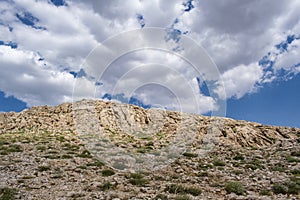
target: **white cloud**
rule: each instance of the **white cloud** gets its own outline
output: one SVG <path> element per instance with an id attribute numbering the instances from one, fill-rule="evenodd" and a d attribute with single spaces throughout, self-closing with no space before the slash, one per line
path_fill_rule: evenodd
<path id="1" fill-rule="evenodd" d="M 274 68 L 275 70 L 282 69 L 288 70 L 293 69 L 294 65 L 299 64 L 300 62 L 300 40 L 295 40 L 289 45 L 288 50 L 282 53 L 277 56 L 275 61 Z"/>
<path id="2" fill-rule="evenodd" d="M 0 65 L 2 72 L 0 76 L 0 89 L 9 95 L 13 95 L 31 105 L 50 104 L 52 105 L 71 100 L 74 80 L 72 75 L 67 71 L 78 71 L 84 60 L 91 50 L 108 38 L 125 31 L 139 29 L 140 25 L 136 18 L 138 13 L 142 15 L 147 27 L 159 27 L 166 28 L 172 25 L 175 19 L 180 20 L 173 27 L 182 31 L 190 31 L 187 35 L 203 46 L 219 68 L 226 93 L 222 92 L 220 80 L 219 87 L 214 90 L 224 99 L 233 97 L 240 98 L 246 94 L 256 91 L 256 84 L 271 82 L 276 78 L 274 74 L 264 73 L 261 66 L 256 64 L 261 58 L 269 52 L 278 52 L 273 46 L 285 40 L 287 35 L 300 34 L 300 16 L 299 12 L 300 4 L 298 0 L 291 0 L 276 2 L 269 0 L 260 1 L 246 0 L 215 0 L 193 1 L 195 8 L 188 12 L 183 11 L 182 1 L 168 1 L 160 0 L 150 1 L 130 0 L 125 3 L 119 0 L 113 1 L 88 1 L 69 0 L 66 6 L 55 7 L 46 0 L 16 0 L 9 3 L 5 1 L 0 1 L 0 40 L 17 42 L 18 46 L 17 50 L 6 46 L 0 46 Z M 162 52 L 149 50 L 130 54 L 123 57 L 111 64 L 105 75 L 101 81 L 105 84 L 97 90 L 99 96 L 112 91 L 116 84 L 120 85 L 118 92 L 124 92 L 128 97 L 132 88 L 138 86 L 144 89 L 137 90 L 139 98 L 147 104 L 165 104 L 171 108 L 192 111 L 196 102 L 199 106 L 201 113 L 218 108 L 213 97 L 204 96 L 198 92 L 198 85 L 194 80 L 198 75 L 196 71 L 181 59 L 173 55 Z M 299 63 L 299 40 L 295 40 L 283 54 L 270 56 L 276 62 L 274 68 L 299 71 L 299 67 L 293 70 L 293 65 Z M 74 97 L 92 97 L 96 89 L 92 81 L 83 78 L 76 80 L 84 93 L 78 92 Z M 23 12 L 29 12 L 38 19 L 37 25 L 46 29 L 35 29 L 20 22 L 15 15 Z M 135 38 L 114 44 L 115 49 L 123 45 L 128 47 L 137 46 Z M 122 76 L 135 67 L 153 63 L 153 66 L 134 71 L 130 76 Z M 158 83 L 152 91 L 144 84 L 151 81 Z M 207 66 L 200 66 L 207 74 L 211 69 Z M 187 55 L 197 56 L 185 49 Z M 175 92 L 178 99 L 174 99 L 171 91 Z M 88 71 L 92 76 L 98 73 Z M 164 68 L 158 68 L 162 65 L 170 68 Z M 40 57 L 45 59 L 39 62 Z"/>
<path id="3" fill-rule="evenodd" d="M 216 88 L 215 92 L 223 99 L 229 98 L 233 97 L 240 98 L 246 94 L 246 93 L 253 92 L 255 89 L 255 84 L 259 82 L 260 82 L 261 79 L 263 74 L 262 69 L 257 63 L 254 63 L 247 66 L 245 65 L 241 65 L 231 69 L 227 71 L 222 75 L 222 79 L 219 83 L 220 87 Z M 223 86 L 224 85 L 226 94 L 225 92 L 224 94 Z"/>
<path id="4" fill-rule="evenodd" d="M 66 101 L 71 101 L 73 84 L 74 78 L 68 73 L 42 69 L 37 62 L 38 55 L 28 51 L 24 51 L 13 49 L 7 46 L 0 46 L 0 53 L 1 57 L 0 64 L 1 68 L 0 79 L 0 90 L 5 92 L 8 96 L 12 95 L 28 104 L 28 106 L 49 104 L 47 105 L 54 105 Z"/>

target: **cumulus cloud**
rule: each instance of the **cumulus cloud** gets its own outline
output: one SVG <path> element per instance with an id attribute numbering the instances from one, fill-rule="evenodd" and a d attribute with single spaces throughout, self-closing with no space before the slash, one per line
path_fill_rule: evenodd
<path id="1" fill-rule="evenodd" d="M 73 83 L 74 80 L 71 74 L 64 72 L 43 69 L 43 65 L 38 60 L 40 56 L 32 52 L 13 49 L 7 46 L 0 46 L 0 53 L 1 57 L 0 64 L 1 68 L 0 79 L 0 90 L 5 92 L 8 96 L 12 95 L 28 104 L 28 106 L 41 105 L 45 104 L 52 105 L 71 100 Z"/>
<path id="2" fill-rule="evenodd" d="M 298 39 L 299 40 L 295 40 L 288 46 L 287 50 L 277 56 L 275 60 L 274 69 L 276 70 L 283 69 L 288 70 L 292 69 L 293 71 L 293 68 L 300 64 L 300 47 L 299 49 L 300 44 L 300 40 Z"/>
<path id="3" fill-rule="evenodd" d="M 288 36 L 300 34 L 299 10 L 300 4 L 297 0 L 280 1 L 275 3 L 271 0 L 258 1 L 248 0 L 210 0 L 198 1 L 192 0 L 150 1 L 130 0 L 125 3 L 119 0 L 113 1 L 92 1 L 66 0 L 64 4 L 56 5 L 46 0 L 12 1 L 0 1 L 0 65 L 2 72 L 0 76 L 0 90 L 6 93 L 26 102 L 29 106 L 44 104 L 52 105 L 71 100 L 73 94 L 73 83 L 79 88 L 74 99 L 84 98 L 103 97 L 106 93 L 122 95 L 129 100 L 131 94 L 146 104 L 154 104 L 174 109 L 192 112 L 194 104 L 203 113 L 218 109 L 217 100 L 212 93 L 223 99 L 235 97 L 240 98 L 246 94 L 257 91 L 257 86 L 262 87 L 266 83 L 270 83 L 278 78 L 276 71 L 283 69 L 288 73 L 292 72 L 299 73 L 299 40 L 295 40 L 290 43 L 285 51 L 281 51 L 275 46 L 285 41 Z M 123 32 L 148 27 L 156 27 L 167 28 L 166 38 L 171 38 L 169 42 L 174 50 L 174 54 L 153 50 L 135 52 L 122 56 L 109 65 L 103 76 L 99 77 L 99 68 L 91 69 L 82 65 L 91 51 L 99 45 L 104 44 L 106 40 Z M 217 71 L 203 61 L 200 67 L 201 74 L 197 71 L 176 53 L 180 52 L 191 60 L 205 60 L 191 49 L 180 47 L 185 37 L 191 37 L 195 42 L 204 47 L 218 67 Z M 149 44 L 159 35 L 152 34 L 150 38 L 120 40 L 116 41 L 112 49 L 107 49 L 107 55 L 114 54 L 116 50 L 121 52 L 123 46 L 130 48 L 138 46 L 137 41 Z M 211 96 L 205 95 L 199 91 L 199 83 L 195 80 L 202 75 L 202 81 L 215 82 L 218 86 L 211 89 Z M 106 62 L 106 58 L 91 61 L 99 65 Z M 82 76 L 76 77 L 80 72 Z"/>
<path id="4" fill-rule="evenodd" d="M 256 63 L 254 63 L 247 66 L 245 65 L 241 65 L 231 69 L 222 74 L 222 78 L 219 82 L 220 87 L 219 87 L 214 91 L 223 99 L 229 98 L 233 97 L 240 98 L 246 94 L 246 93 L 253 92 L 255 89 L 255 84 L 260 82 L 261 78 L 262 78 L 263 72 L 262 68 Z M 225 91 L 224 92 L 223 87 L 225 87 Z"/>

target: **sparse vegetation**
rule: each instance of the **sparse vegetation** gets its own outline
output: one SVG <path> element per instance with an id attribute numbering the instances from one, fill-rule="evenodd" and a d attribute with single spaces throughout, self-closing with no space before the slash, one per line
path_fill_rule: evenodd
<path id="1" fill-rule="evenodd" d="M 102 175 L 105 176 L 111 176 L 115 174 L 116 173 L 112 170 L 110 169 L 106 169 L 102 171 Z"/>
<path id="2" fill-rule="evenodd" d="M 225 184 L 225 189 L 227 193 L 234 193 L 238 195 L 242 195 L 245 191 L 244 187 L 240 182 L 234 181 L 232 181 Z"/>
<path id="3" fill-rule="evenodd" d="M 275 165 L 269 168 L 273 171 L 285 172 L 284 171 L 288 169 L 283 165 L 285 164 L 279 163 L 275 163 L 277 164 L 273 164 Z"/>
<path id="4" fill-rule="evenodd" d="M 93 166 L 100 167 L 104 166 L 104 163 L 98 160 L 94 161 L 96 162 L 88 163 L 87 166 Z"/>
<path id="5" fill-rule="evenodd" d="M 129 175 L 125 175 L 125 178 L 126 176 L 129 180 L 129 184 L 130 182 L 133 185 L 140 186 L 144 186 L 150 181 L 146 179 L 145 179 L 143 175 L 139 173 L 132 173 Z"/>
<path id="6" fill-rule="evenodd" d="M 42 172 L 47 171 L 51 169 L 51 167 L 47 165 L 41 165 L 43 166 L 38 166 L 37 171 Z"/>
<path id="7" fill-rule="evenodd" d="M 268 136 L 261 135 L 264 139 L 259 141 L 258 145 L 254 144 L 255 140 L 250 141 L 252 147 L 242 140 L 238 141 L 240 136 L 231 132 L 230 127 L 234 127 L 237 133 L 242 133 L 243 122 L 239 122 L 228 127 L 226 122 L 222 131 L 227 135 L 224 140 L 236 137 L 234 143 L 217 145 L 213 149 L 202 154 L 202 148 L 201 143 L 189 146 L 185 153 L 178 157 L 172 154 L 168 157 L 162 149 L 171 143 L 173 138 L 166 130 L 155 130 L 152 135 L 145 137 L 137 137 L 111 128 L 112 131 L 104 132 L 108 135 L 95 141 L 95 150 L 103 148 L 103 144 L 112 139 L 116 140 L 114 144 L 126 151 L 128 146 L 131 153 L 151 151 L 151 154 L 173 159 L 174 161 L 164 168 L 159 168 L 153 172 L 138 171 L 134 173 L 125 172 L 115 170 L 128 168 L 129 164 L 121 159 L 106 165 L 97 159 L 96 151 L 90 149 L 82 143 L 76 134 L 71 131 L 67 132 L 49 132 L 45 131 L 25 130 L 0 134 L 0 152 L 1 164 L 0 168 L 1 180 L 8 187 L 0 189 L 0 200 L 8 199 L 32 197 L 32 199 L 51 199 L 55 198 L 84 199 L 88 198 L 93 199 L 103 198 L 107 199 L 120 198 L 129 199 L 134 196 L 139 199 L 145 199 L 164 200 L 169 199 L 188 200 L 205 198 L 207 194 L 213 199 L 225 199 L 226 192 L 241 195 L 245 198 L 249 195 L 253 198 L 284 198 L 297 199 L 300 191 L 300 172 L 298 168 L 299 156 L 299 145 L 286 137 L 282 143 L 277 139 L 280 135 L 273 136 L 278 142 L 271 144 L 266 143 L 276 140 Z M 136 163 L 141 162 L 138 158 L 144 155 L 134 154 Z M 253 134 L 260 129 L 265 130 L 262 125 L 254 128 Z M 272 136 L 272 127 L 267 127 L 267 131 Z M 206 129 L 200 126 L 199 131 L 204 133 Z M 199 134 L 199 141 L 201 141 L 202 134 Z M 244 146 L 240 146 L 237 142 L 241 142 Z M 17 191 L 9 188 L 19 188 Z M 67 189 L 67 194 L 61 191 Z"/>
<path id="8" fill-rule="evenodd" d="M 299 162 L 300 159 L 296 158 L 293 156 L 288 155 L 287 157 L 286 155 L 286 160 L 291 163 L 294 162 Z"/>
<path id="9" fill-rule="evenodd" d="M 244 160 L 245 159 L 243 155 L 239 154 L 237 154 L 232 158 L 235 160 Z"/>
<path id="10" fill-rule="evenodd" d="M 104 191 L 108 190 L 114 187 L 113 186 L 110 182 L 106 182 L 102 184 L 104 185 L 101 186 L 101 190 Z"/>
<path id="11" fill-rule="evenodd" d="M 259 193 L 260 195 L 267 196 L 271 196 L 272 194 L 270 190 L 266 189 L 261 189 Z"/>
<path id="12" fill-rule="evenodd" d="M 10 188 L 4 187 L 5 188 L 0 188 L 0 200 L 14 200 L 15 198 L 15 190 Z"/>
<path id="13" fill-rule="evenodd" d="M 286 194 L 288 190 L 288 189 L 286 185 L 282 183 L 275 183 L 274 185 L 273 183 L 272 190 L 275 194 Z"/>
<path id="14" fill-rule="evenodd" d="M 224 166 L 227 164 L 225 162 L 219 159 L 214 159 L 213 161 L 213 165 L 216 166 Z"/>
<path id="15" fill-rule="evenodd" d="M 245 168 L 248 169 L 256 170 L 257 169 L 264 169 L 264 166 L 262 165 L 260 160 L 256 159 L 253 160 L 249 162 L 247 162 L 249 163 L 245 165 Z"/>
<path id="16" fill-rule="evenodd" d="M 198 154 L 193 153 L 189 152 L 185 152 L 184 154 L 183 152 L 183 156 L 190 158 L 193 158 L 198 157 Z"/>

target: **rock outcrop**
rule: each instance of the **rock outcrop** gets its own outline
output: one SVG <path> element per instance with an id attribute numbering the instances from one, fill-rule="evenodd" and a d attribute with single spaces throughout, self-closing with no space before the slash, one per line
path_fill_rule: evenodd
<path id="1" fill-rule="evenodd" d="M 300 199 L 300 130 L 296 128 L 267 126 L 256 123 L 217 117 L 210 117 L 170 111 L 152 109 L 146 110 L 136 106 L 111 102 L 84 100 L 79 102 L 62 104 L 54 107 L 44 106 L 34 107 L 19 113 L 0 113 L 0 199 L 103 199 L 126 200 L 149 199 L 160 200 L 175 199 L 196 200 L 216 199 L 247 200 Z M 118 163 L 114 163 L 113 157 L 124 159 Z M 131 162 L 139 168 L 130 168 Z M 161 163 L 160 167 L 156 168 Z"/>
<path id="2" fill-rule="evenodd" d="M 54 107 L 44 106 L 33 107 L 18 113 L 13 112 L 5 113 L 0 113 L 0 133 L 27 131 L 44 131 L 61 132 L 92 131 L 117 132 L 121 134 L 129 134 L 133 135 L 139 133 L 149 135 L 160 132 L 171 137 L 175 134 L 179 134 L 189 132 L 193 132 L 198 140 L 202 141 L 205 135 L 210 134 L 217 138 L 222 143 L 226 145 L 252 146 L 255 147 L 270 145 L 281 139 L 295 139 L 300 132 L 298 128 L 268 126 L 257 123 L 244 121 L 240 121 L 227 118 L 209 117 L 199 115 L 182 113 L 178 112 L 153 109 L 146 110 L 137 106 L 110 102 L 100 101 L 85 100 L 73 103 L 65 103 Z"/>

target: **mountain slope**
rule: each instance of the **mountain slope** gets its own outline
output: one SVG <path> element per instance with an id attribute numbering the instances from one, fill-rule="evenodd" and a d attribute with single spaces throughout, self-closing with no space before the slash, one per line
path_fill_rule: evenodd
<path id="1" fill-rule="evenodd" d="M 136 106 L 109 102 L 84 100 L 73 104 L 67 103 L 54 107 L 43 106 L 31 108 L 19 113 L 0 113 L 0 199 L 6 195 L 10 195 L 23 199 L 208 199 L 299 199 L 300 176 L 300 149 L 299 142 L 300 130 L 296 128 L 267 126 L 256 123 L 215 117 L 208 117 L 177 112 L 151 109 L 145 110 Z M 114 165 L 114 158 L 130 158 Z"/>

